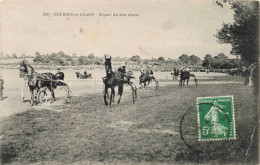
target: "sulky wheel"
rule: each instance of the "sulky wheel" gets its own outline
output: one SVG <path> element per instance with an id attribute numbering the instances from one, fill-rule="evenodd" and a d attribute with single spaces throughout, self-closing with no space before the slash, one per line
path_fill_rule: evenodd
<path id="1" fill-rule="evenodd" d="M 41 103 L 47 102 L 47 95 L 46 91 L 40 91 L 38 95 L 38 101 Z"/>

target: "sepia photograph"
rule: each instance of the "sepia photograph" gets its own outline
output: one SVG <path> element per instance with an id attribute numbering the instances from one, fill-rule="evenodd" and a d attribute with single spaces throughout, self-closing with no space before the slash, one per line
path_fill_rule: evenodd
<path id="1" fill-rule="evenodd" d="M 259 1 L 242 0 L 76 0 L 0 0 L 0 164 L 21 165 L 131 165 L 214 164 L 239 164 L 259 165 L 259 160 L 259 29 Z"/>

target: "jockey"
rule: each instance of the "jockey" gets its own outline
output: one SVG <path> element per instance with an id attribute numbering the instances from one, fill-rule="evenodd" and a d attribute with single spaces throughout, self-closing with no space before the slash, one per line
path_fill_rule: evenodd
<path id="1" fill-rule="evenodd" d="M 147 68 L 146 75 L 151 76 L 149 75 L 153 75 L 153 72 L 151 68 L 149 68 L 148 70 Z"/>
<path id="2" fill-rule="evenodd" d="M 145 75 L 144 70 L 140 70 L 141 74 L 139 78 L 140 79 Z"/>
<path id="3" fill-rule="evenodd" d="M 149 74 L 152 75 L 153 75 L 153 71 L 150 67 Z"/>
<path id="4" fill-rule="evenodd" d="M 125 71 L 126 66 L 120 66 L 122 67 L 118 68 L 118 71 L 124 74 L 126 73 L 126 69 Z"/>
<path id="5" fill-rule="evenodd" d="M 122 67 L 118 68 L 118 70 L 123 76 L 123 80 L 125 81 L 129 81 L 127 79 L 128 75 L 126 73 L 126 68 L 125 70 L 126 66 L 120 66 Z"/>

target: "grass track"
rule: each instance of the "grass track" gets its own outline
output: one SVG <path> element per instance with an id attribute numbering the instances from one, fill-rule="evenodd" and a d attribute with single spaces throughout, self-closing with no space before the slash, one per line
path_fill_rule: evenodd
<path id="1" fill-rule="evenodd" d="M 256 106 L 256 101 L 253 96 L 251 88 L 240 84 L 228 84 L 224 85 L 200 85 L 196 88 L 192 85 L 188 87 L 180 88 L 176 85 L 161 87 L 157 91 L 153 89 L 145 91 L 138 90 L 138 99 L 136 104 L 132 104 L 131 93 L 126 91 L 123 95 L 122 101 L 119 106 L 115 104 L 109 107 L 104 106 L 102 93 L 79 97 L 74 97 L 69 100 L 67 104 L 57 111 L 44 110 L 31 110 L 10 116 L 1 123 L 1 134 L 3 138 L 1 141 L 1 153 L 2 163 L 21 163 L 23 164 L 44 162 L 48 164 L 79 163 L 85 164 L 105 162 L 109 164 L 156 163 L 170 164 L 183 163 L 209 163 L 213 164 L 232 163 L 256 163 L 257 157 L 257 134 L 255 134 L 247 158 L 245 156 L 254 127 L 258 124 L 258 112 Z M 229 141 L 208 142 L 198 143 L 197 131 L 197 122 L 196 97 L 211 96 L 222 96 L 224 95 L 234 95 L 236 128 L 237 140 Z M 185 139 L 190 144 L 200 149 L 200 153 L 195 150 L 188 149 L 180 138 L 179 129 L 181 118 L 189 108 L 190 112 L 186 117 L 183 124 L 183 131 Z"/>

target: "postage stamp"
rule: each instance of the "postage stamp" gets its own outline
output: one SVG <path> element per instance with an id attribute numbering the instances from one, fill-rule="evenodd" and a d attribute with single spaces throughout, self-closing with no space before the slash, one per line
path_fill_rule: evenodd
<path id="1" fill-rule="evenodd" d="M 219 96 L 215 97 L 201 97 L 197 98 L 197 103 L 199 131 L 199 141 L 221 140 L 230 139 L 234 139 L 236 138 L 235 127 L 235 117 L 234 113 L 233 96 Z"/>

